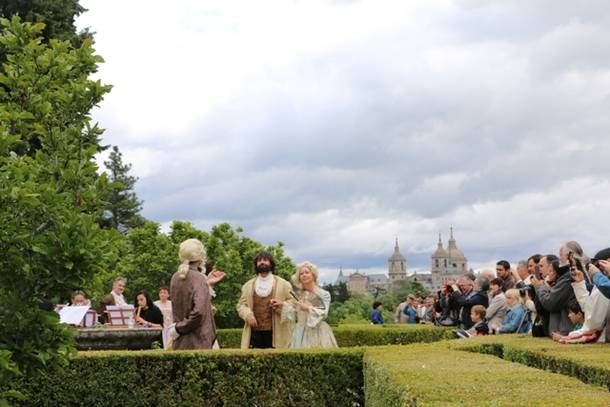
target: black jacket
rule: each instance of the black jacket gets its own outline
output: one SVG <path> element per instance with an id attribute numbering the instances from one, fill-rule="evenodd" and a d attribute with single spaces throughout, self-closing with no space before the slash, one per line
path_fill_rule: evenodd
<path id="1" fill-rule="evenodd" d="M 481 305 L 487 308 L 489 300 L 488 296 L 486 292 L 476 292 L 467 294 L 463 294 L 458 291 L 453 293 L 451 299 L 457 310 L 459 319 L 462 324 L 464 329 L 470 329 L 474 325 L 470 316 L 471 308 L 475 305 Z"/>
<path id="2" fill-rule="evenodd" d="M 568 317 L 568 312 L 566 308 L 568 302 L 575 299 L 574 291 L 571 285 L 571 277 L 569 271 L 562 268 L 561 273 L 558 277 L 555 285 L 551 287 L 541 285 L 536 288 L 536 297 L 544 309 L 549 313 L 547 333 L 551 336 L 553 332 L 559 332 L 563 335 L 567 335 L 573 328 L 573 324 Z"/>

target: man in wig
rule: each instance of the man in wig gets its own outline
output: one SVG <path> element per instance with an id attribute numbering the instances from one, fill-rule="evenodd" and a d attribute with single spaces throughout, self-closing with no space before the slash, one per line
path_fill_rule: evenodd
<path id="1" fill-rule="evenodd" d="M 245 322 L 242 334 L 241 348 L 287 348 L 292 335 L 293 324 L 288 321 L 281 322 L 281 307 L 276 300 L 293 302 L 291 294 L 291 285 L 285 280 L 273 274 L 275 270 L 275 263 L 271 254 L 263 250 L 254 258 L 255 277 L 251 279 L 242 286 L 241 295 L 237 308 L 238 314 Z"/>
<path id="2" fill-rule="evenodd" d="M 170 328 L 170 335 L 173 340 L 173 349 L 177 350 L 192 349 L 211 349 L 216 338 L 214 318 L 211 301 L 210 289 L 207 278 L 201 271 L 206 259 L 206 253 L 203 245 L 198 239 L 188 239 L 180 244 L 179 253 L 181 264 L 172 277 L 170 287 L 170 295 L 172 299 L 172 310 L 174 323 Z"/>

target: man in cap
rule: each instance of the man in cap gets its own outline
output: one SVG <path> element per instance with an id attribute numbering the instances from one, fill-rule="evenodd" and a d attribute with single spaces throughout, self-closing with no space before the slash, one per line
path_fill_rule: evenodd
<path id="1" fill-rule="evenodd" d="M 590 263 L 588 271 L 594 284 L 605 297 L 610 298 L 610 278 L 607 276 L 610 275 L 610 248 L 606 248 L 598 252 L 591 263 Z M 602 270 L 606 273 L 604 274 L 601 270 Z"/>

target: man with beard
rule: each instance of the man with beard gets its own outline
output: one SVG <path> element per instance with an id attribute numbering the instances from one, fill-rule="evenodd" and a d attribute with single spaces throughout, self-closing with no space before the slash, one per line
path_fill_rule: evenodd
<path id="1" fill-rule="evenodd" d="M 245 322 L 242 335 L 241 348 L 286 348 L 292 336 L 292 326 L 289 321 L 282 322 L 280 304 L 285 301 L 292 302 L 290 283 L 280 277 L 273 274 L 275 270 L 275 263 L 270 253 L 262 251 L 254 259 L 254 267 L 257 275 L 243 285 L 237 309 L 239 315 Z"/>

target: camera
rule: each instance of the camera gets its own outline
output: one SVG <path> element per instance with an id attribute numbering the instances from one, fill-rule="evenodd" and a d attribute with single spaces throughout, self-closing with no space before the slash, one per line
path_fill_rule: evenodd
<path id="1" fill-rule="evenodd" d="M 527 294 L 531 300 L 532 299 L 535 297 L 535 288 L 532 286 L 529 285 L 521 288 L 519 288 L 519 292 L 521 297 L 525 297 L 526 295 Z"/>

